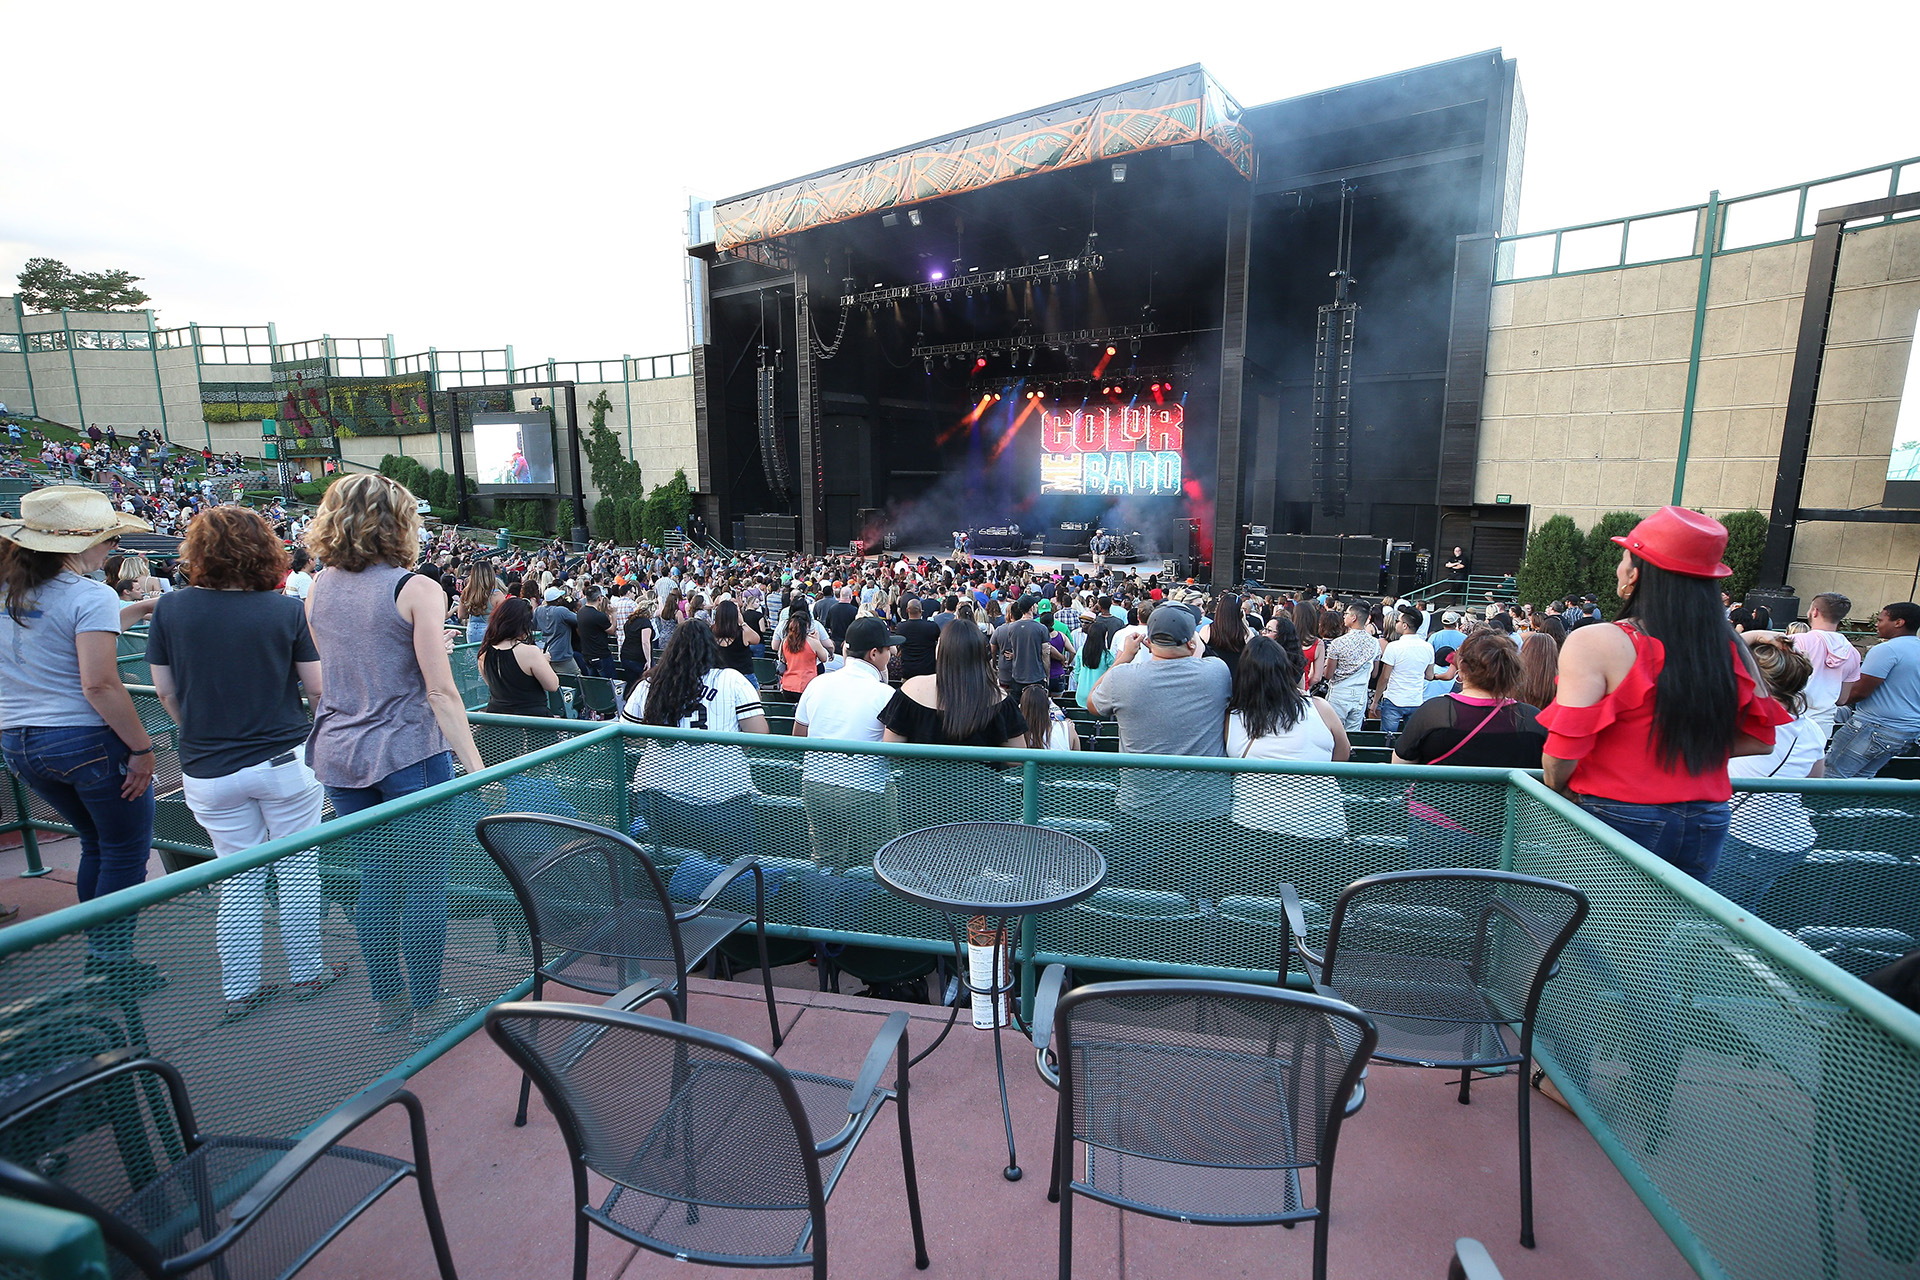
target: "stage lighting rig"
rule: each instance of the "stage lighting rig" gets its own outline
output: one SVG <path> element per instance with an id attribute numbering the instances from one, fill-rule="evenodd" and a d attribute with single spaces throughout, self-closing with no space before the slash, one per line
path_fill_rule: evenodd
<path id="1" fill-rule="evenodd" d="M 1107 352 L 1111 345 L 1121 340 L 1147 335 L 1155 331 L 1149 326 L 1134 325 L 1094 329 L 1084 329 L 1032 336 L 1017 335 L 946 344 L 926 345 L 917 342 L 909 352 L 909 356 L 975 356 L 981 354 L 1010 353 L 1016 349 L 1027 349 L 1044 344 L 1049 350 L 1086 344 L 1097 358 Z"/>
<path id="2" fill-rule="evenodd" d="M 997 287 L 1021 281 L 1041 282 L 1104 270 L 1104 261 L 1100 254 L 1091 251 L 1076 258 L 1057 261 L 1043 259 L 1027 265 L 994 271 L 985 271 L 976 267 L 959 270 L 959 262 L 951 275 L 937 273 L 924 284 L 886 288 L 877 287 L 863 292 L 844 291 L 840 300 L 841 306 L 873 306 L 910 299 L 949 299 L 957 293 L 967 294 L 986 293 Z"/>

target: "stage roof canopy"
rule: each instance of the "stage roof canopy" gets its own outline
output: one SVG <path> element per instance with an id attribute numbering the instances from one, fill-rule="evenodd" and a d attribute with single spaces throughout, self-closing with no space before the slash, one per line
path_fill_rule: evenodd
<path id="1" fill-rule="evenodd" d="M 1222 154 L 1244 178 L 1254 177 L 1254 141 L 1240 124 L 1241 106 L 1198 64 L 1132 82 L 718 202 L 714 208 L 716 248 L 726 250 L 907 205 L 975 190 L 1039 173 L 1072 168 L 1165 146 L 1203 142 Z"/>

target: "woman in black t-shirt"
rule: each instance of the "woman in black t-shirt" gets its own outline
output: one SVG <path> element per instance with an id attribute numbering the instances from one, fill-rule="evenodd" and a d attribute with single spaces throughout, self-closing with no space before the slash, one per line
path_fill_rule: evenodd
<path id="1" fill-rule="evenodd" d="M 1453 654 L 1462 689 L 1426 701 L 1406 720 L 1393 747 L 1393 763 L 1502 768 L 1539 769 L 1547 732 L 1537 721 L 1539 708 L 1514 699 L 1521 678 L 1520 657 L 1504 633 L 1489 629 L 1473 633 Z M 1483 865 L 1486 857 L 1498 857 L 1501 813 L 1450 815 L 1417 797 L 1418 787 L 1409 791 L 1409 850 L 1457 858 L 1464 865 Z"/>
<path id="2" fill-rule="evenodd" d="M 760 642 L 760 634 L 744 624 L 739 606 L 730 599 L 721 601 L 713 607 L 712 631 L 720 654 L 719 665 L 739 672 L 757 685 L 750 646 Z"/>
<path id="3" fill-rule="evenodd" d="M 532 642 L 534 623 L 532 609 L 524 599 L 509 598 L 494 610 L 483 638 L 479 669 L 491 697 L 483 710 L 489 714 L 540 717 L 552 715 L 546 694 L 559 688 L 559 680 L 545 652 Z"/>
<path id="4" fill-rule="evenodd" d="M 988 639 L 973 626 L 949 626 L 942 630 L 935 649 L 936 674 L 911 678 L 902 685 L 879 715 L 886 741 L 924 744 L 1002 747 L 1023 747 L 1027 726 L 1015 699 L 1004 696 L 994 676 Z"/>
<path id="5" fill-rule="evenodd" d="M 152 617 L 147 657 L 156 694 L 182 730 L 179 746 L 183 797 L 223 857 L 319 824 L 325 793 L 301 750 L 310 729 L 300 690 L 317 703 L 321 693 L 321 665 L 301 602 L 278 590 L 291 562 L 284 545 L 262 517 L 241 505 L 223 505 L 203 511 L 189 523 L 181 552 L 193 586 L 161 597 Z M 222 881 L 216 937 L 226 1020 L 241 1018 L 275 998 L 280 988 L 261 979 L 268 876 L 277 879 L 280 934 L 288 965 L 287 993 L 298 999 L 313 996 L 342 977 L 348 965 L 324 961 L 321 932 L 322 890 L 317 853 L 310 849 Z"/>

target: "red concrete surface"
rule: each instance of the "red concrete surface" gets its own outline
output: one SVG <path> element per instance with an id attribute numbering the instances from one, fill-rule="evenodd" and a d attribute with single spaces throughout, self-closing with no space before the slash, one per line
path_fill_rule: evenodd
<path id="1" fill-rule="evenodd" d="M 1329 1274 L 1361 1280 L 1443 1277 L 1455 1237 L 1480 1238 L 1509 1280 L 1679 1279 L 1692 1273 L 1580 1124 L 1564 1110 L 1536 1095 L 1534 1111 L 1537 1250 L 1519 1247 L 1514 1081 L 1483 1081 L 1470 1108 L 1455 1102 L 1456 1083 L 1444 1073 L 1374 1066 L 1365 1108 L 1345 1127 L 1336 1172 Z M 1054 1275 L 1059 1211 L 1045 1197 L 1054 1100 L 1016 1035 L 1008 1035 L 1008 1074 L 1024 1181 L 1007 1183 L 990 1033 L 974 1031 L 964 1017 L 945 1044 L 912 1072 L 912 1118 L 931 1265 L 925 1274 L 914 1269 L 892 1108 L 870 1130 L 827 1208 L 831 1273 L 870 1280 L 928 1276 L 977 1280 Z M 482 1033 L 416 1075 L 413 1086 L 426 1107 L 435 1177 L 456 1262 L 465 1278 L 531 1280 L 570 1275 L 572 1243 L 571 1185 L 563 1141 L 537 1096 L 526 1128 L 511 1125 L 518 1073 Z M 1198 1227 L 1146 1218 L 1082 1200 L 1075 1206 L 1076 1276 L 1105 1280 L 1286 1279 L 1310 1276 L 1312 1229 Z M 915 1052 L 932 1042 L 946 1011 L 780 989 L 787 1040 L 778 1057 L 795 1067 L 851 1078 L 886 1013 L 907 1007 Z M 432 1259 L 416 1196 L 403 1185 L 369 1210 L 301 1274 L 313 1280 L 371 1280 L 432 1275 Z M 691 1021 L 767 1048 L 770 1037 L 757 983 L 694 980 Z M 594 1228 L 589 1274 L 600 1280 L 723 1275 L 636 1249 Z M 356 1144 L 403 1153 L 406 1133 L 396 1111 L 360 1131 Z"/>

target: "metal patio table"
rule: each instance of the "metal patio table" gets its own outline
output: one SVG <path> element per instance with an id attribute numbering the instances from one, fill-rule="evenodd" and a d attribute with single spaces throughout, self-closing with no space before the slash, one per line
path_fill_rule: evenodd
<path id="1" fill-rule="evenodd" d="M 896 838 L 875 854 L 874 875 L 898 896 L 942 913 L 955 947 L 959 994 L 945 1030 L 914 1062 L 928 1055 L 947 1037 L 968 997 L 978 994 L 996 1001 L 1018 988 L 1018 977 L 1011 964 L 1006 984 L 997 981 L 1010 920 L 1074 905 L 1099 890 L 1108 870 L 1103 854 L 1088 842 L 1048 827 L 998 822 L 973 822 L 926 828 Z M 955 916 L 986 916 L 996 921 L 990 988 L 974 989 L 961 936 L 954 924 Z M 1016 1182 L 1023 1175 L 1016 1158 L 1006 1083 L 999 1016 L 995 1010 L 993 1028 L 999 1089 L 1008 1147 L 1007 1180 Z"/>

